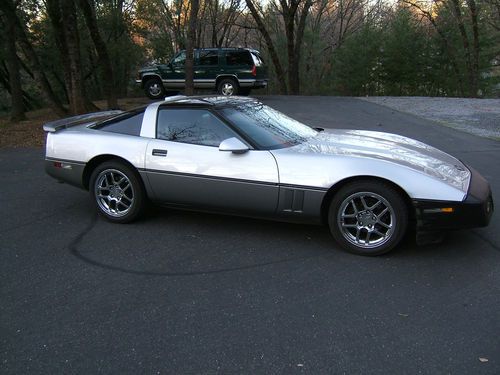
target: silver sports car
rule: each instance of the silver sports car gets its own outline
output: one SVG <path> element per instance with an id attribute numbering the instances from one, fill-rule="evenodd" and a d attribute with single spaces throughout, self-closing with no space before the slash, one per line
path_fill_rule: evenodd
<path id="1" fill-rule="evenodd" d="M 487 226 L 493 211 L 493 202 L 488 182 L 474 170 L 448 154 L 418 141 L 397 135 L 370 131 L 344 130 L 329 130 L 309 127 L 251 98 L 229 97 L 192 97 L 176 96 L 129 112 L 111 111 L 82 115 L 46 124 L 46 172 L 56 179 L 88 190 L 100 214 L 112 222 L 125 223 L 137 219 L 148 201 L 179 208 L 210 211 L 299 222 L 326 224 L 337 242 L 350 252 L 366 255 L 378 255 L 393 249 L 409 229 L 414 228 L 419 235 L 446 230 Z"/>

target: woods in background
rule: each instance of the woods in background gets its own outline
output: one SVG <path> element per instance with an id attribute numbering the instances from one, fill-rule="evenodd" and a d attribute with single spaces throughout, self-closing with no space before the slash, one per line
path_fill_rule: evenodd
<path id="1" fill-rule="evenodd" d="M 0 110 L 10 112 L 13 121 L 22 120 L 26 110 L 48 105 L 59 115 L 75 114 L 95 110 L 92 100 L 105 99 L 109 108 L 117 108 L 117 98 L 137 92 L 134 81 L 137 68 L 149 63 L 167 62 L 177 50 L 194 48 L 203 47 L 250 47 L 260 50 L 269 67 L 271 80 L 268 93 L 318 95 L 409 95 L 477 97 L 498 95 L 500 78 L 500 0 L 401 0 L 397 2 L 376 0 L 20 0 L 1 0 L 0 5 Z"/>

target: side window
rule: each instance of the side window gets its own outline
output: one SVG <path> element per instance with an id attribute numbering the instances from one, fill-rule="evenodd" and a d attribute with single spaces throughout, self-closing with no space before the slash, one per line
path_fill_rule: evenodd
<path id="1" fill-rule="evenodd" d="M 258 53 L 251 52 L 252 60 L 253 58 L 254 65 L 259 66 L 263 66 L 264 64 L 264 62 L 261 57 Z"/>
<path id="2" fill-rule="evenodd" d="M 160 109 L 158 116 L 157 127 L 157 138 L 165 140 L 193 144 L 218 147 L 223 140 L 237 135 L 230 129 L 219 119 L 207 110 L 199 109 Z"/>
<path id="3" fill-rule="evenodd" d="M 137 112 L 125 114 L 113 119 L 104 122 L 94 127 L 95 129 L 99 129 L 103 131 L 125 134 L 130 135 L 139 136 L 141 130 L 143 117 L 144 115 L 144 109 L 138 113 Z"/>
<path id="4" fill-rule="evenodd" d="M 185 51 L 181 51 L 172 61 L 172 65 L 179 66 L 184 65 L 185 63 L 186 56 Z"/>
<path id="5" fill-rule="evenodd" d="M 226 54 L 226 61 L 227 65 L 246 65 L 248 66 L 253 65 L 253 61 L 251 57 L 249 52 L 245 50 L 241 51 L 227 51 Z"/>
<path id="6" fill-rule="evenodd" d="M 200 50 L 199 53 L 199 65 L 218 65 L 218 51 L 216 50 Z"/>

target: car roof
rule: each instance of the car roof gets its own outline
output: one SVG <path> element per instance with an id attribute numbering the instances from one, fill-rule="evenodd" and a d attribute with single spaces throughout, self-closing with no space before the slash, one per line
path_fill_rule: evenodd
<path id="1" fill-rule="evenodd" d="M 206 48 L 194 48 L 195 51 L 209 50 L 210 51 L 214 50 L 215 51 L 221 50 L 222 51 L 247 51 L 261 55 L 259 51 L 255 49 L 246 47 L 219 47 L 221 48 L 213 47 L 208 47 Z M 184 49 L 180 50 L 176 53 L 176 54 L 187 51 Z"/>
<path id="2" fill-rule="evenodd" d="M 216 107 L 237 106 L 243 104 L 248 104 L 253 103 L 257 104 L 260 103 L 257 99 L 249 97 L 231 96 L 210 95 L 188 96 L 180 95 L 168 97 L 162 102 L 158 102 L 162 107 L 167 106 L 173 106 L 177 107 L 182 106 L 190 107 L 194 106 L 209 107 Z"/>

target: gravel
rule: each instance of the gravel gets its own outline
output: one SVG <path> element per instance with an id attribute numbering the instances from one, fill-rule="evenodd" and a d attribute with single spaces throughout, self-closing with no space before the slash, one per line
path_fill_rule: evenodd
<path id="1" fill-rule="evenodd" d="M 500 140 L 500 99 L 481 99 L 459 98 L 423 97 L 361 97 L 360 99 L 388 107 L 403 112 L 409 113 L 469 133 L 479 136 Z"/>

